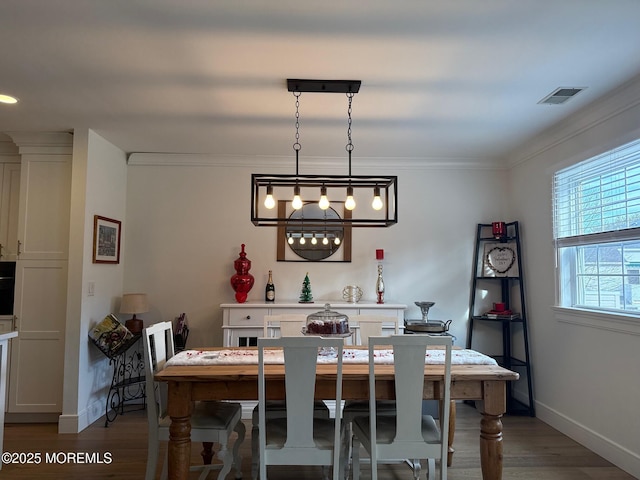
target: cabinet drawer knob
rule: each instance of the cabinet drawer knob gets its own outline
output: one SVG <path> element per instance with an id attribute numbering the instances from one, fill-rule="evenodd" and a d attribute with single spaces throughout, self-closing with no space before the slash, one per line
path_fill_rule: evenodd
<path id="1" fill-rule="evenodd" d="M 251 318 L 250 314 L 249 316 L 248 314 L 246 317 L 247 320 L 250 320 Z"/>

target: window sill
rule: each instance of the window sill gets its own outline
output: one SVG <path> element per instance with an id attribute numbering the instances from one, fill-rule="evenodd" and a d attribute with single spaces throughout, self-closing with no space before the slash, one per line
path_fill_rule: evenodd
<path id="1" fill-rule="evenodd" d="M 552 309 L 555 314 L 555 319 L 560 322 L 588 327 L 604 330 L 627 334 L 640 335 L 640 317 L 636 315 L 632 315 L 575 308 L 553 306 Z"/>

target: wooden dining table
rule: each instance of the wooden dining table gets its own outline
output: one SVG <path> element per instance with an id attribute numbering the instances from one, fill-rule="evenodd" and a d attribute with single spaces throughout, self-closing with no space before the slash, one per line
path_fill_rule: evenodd
<path id="1" fill-rule="evenodd" d="M 169 365 L 155 375 L 156 381 L 168 382 L 168 413 L 171 419 L 168 447 L 168 480 L 188 480 L 191 444 L 190 435 L 190 418 L 193 401 L 212 400 L 258 400 L 258 364 L 220 364 L 216 365 Z M 456 364 L 451 367 L 451 399 L 456 400 L 474 400 L 481 415 L 479 441 L 482 476 L 483 480 L 501 480 L 503 441 L 501 419 L 506 410 L 506 382 L 519 379 L 519 374 L 496 365 Z M 342 399 L 367 399 L 369 390 L 368 382 L 369 366 L 362 363 L 344 363 Z M 335 398 L 336 364 L 317 364 L 316 398 L 321 399 Z M 423 399 L 441 399 L 444 365 L 425 364 Z M 284 364 L 270 364 L 265 366 L 265 378 L 268 385 L 268 399 L 284 399 Z M 394 384 L 393 365 L 375 364 L 376 381 L 381 386 L 377 389 L 378 399 L 394 399 Z M 204 349 L 213 352 L 221 349 Z"/>

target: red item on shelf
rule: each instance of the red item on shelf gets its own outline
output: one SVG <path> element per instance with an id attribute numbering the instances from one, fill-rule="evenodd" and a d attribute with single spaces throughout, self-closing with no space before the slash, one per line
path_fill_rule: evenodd
<path id="1" fill-rule="evenodd" d="M 492 222 L 492 233 L 494 237 L 498 239 L 506 236 L 506 226 L 505 222 Z"/>

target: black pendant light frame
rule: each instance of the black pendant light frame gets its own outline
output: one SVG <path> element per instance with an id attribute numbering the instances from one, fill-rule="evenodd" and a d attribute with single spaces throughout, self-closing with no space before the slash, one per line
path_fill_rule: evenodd
<path id="1" fill-rule="evenodd" d="M 353 147 L 351 140 L 351 100 L 354 94 L 359 92 L 361 80 L 321 80 L 287 79 L 287 89 L 296 95 L 296 110 L 298 106 L 299 92 L 328 93 L 345 93 L 349 99 L 349 112 L 348 175 L 298 175 L 298 158 L 299 148 L 294 148 L 296 155 L 296 175 L 276 174 L 252 174 L 251 179 L 252 186 L 251 195 L 251 222 L 257 226 L 274 226 L 291 225 L 320 226 L 328 224 L 358 227 L 387 227 L 397 223 L 397 176 L 375 175 L 351 175 L 351 154 Z M 368 190 L 359 196 L 360 201 L 366 197 L 368 203 L 373 197 L 373 192 L 379 190 L 383 206 L 381 210 L 373 210 L 370 205 L 357 205 L 355 209 L 347 212 L 339 219 L 300 219 L 290 218 L 289 214 L 281 209 L 269 209 L 263 205 L 264 197 L 269 193 L 286 191 L 287 201 L 293 196 L 294 189 L 320 191 L 325 188 L 333 192 L 341 188 L 341 195 L 346 197 L 347 189 L 357 192 L 363 189 Z M 296 111 L 296 146 L 298 144 L 298 112 Z M 305 203 L 318 201 L 315 197 L 302 199 Z M 280 196 L 278 200 L 286 200 Z M 366 212 L 370 214 L 363 216 Z"/>

